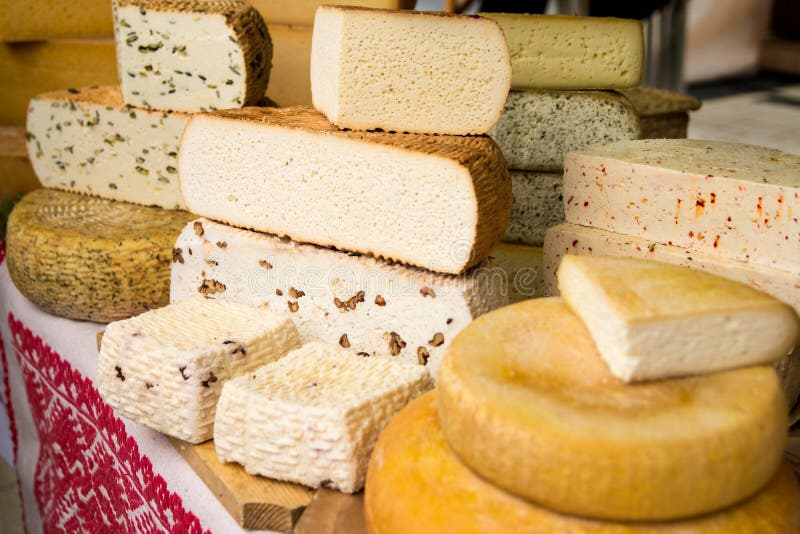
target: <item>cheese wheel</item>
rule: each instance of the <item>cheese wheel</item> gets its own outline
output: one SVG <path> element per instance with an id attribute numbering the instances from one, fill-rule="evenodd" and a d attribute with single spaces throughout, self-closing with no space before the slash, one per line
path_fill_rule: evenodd
<path id="1" fill-rule="evenodd" d="M 10 276 L 21 293 L 47 313 L 74 319 L 108 322 L 126 318 L 169 303 L 170 262 L 173 258 L 172 247 L 183 226 L 194 216 L 185 212 L 138 206 L 59 191 L 40 189 L 28 194 L 16 205 L 9 218 L 7 240 L 7 262 Z"/>
<path id="2" fill-rule="evenodd" d="M 396 416 L 383 432 L 373 453 L 367 476 L 364 505 L 368 529 L 372 534 L 398 534 L 411 532 L 496 533 L 550 534 L 555 533 L 587 534 L 686 533 L 702 534 L 757 533 L 796 533 L 800 527 L 800 489 L 790 466 L 785 462 L 766 487 L 752 498 L 735 507 L 710 515 L 669 523 L 616 523 L 596 521 L 559 514 L 504 492 L 478 476 L 459 460 L 444 440 L 437 417 L 435 393 L 429 393 L 412 402 Z"/>
<path id="3" fill-rule="evenodd" d="M 765 485 L 779 466 L 786 441 L 786 402 L 775 370 L 768 366 L 751 367 L 702 376 L 629 385 L 615 378 L 602 360 L 587 329 L 559 297 L 527 301 L 492 312 L 473 322 L 454 339 L 440 369 L 438 396 L 444 435 L 464 462 L 496 484 L 553 510 L 589 517 L 616 520 L 661 520 L 682 518 L 714 511 L 751 496 Z"/>

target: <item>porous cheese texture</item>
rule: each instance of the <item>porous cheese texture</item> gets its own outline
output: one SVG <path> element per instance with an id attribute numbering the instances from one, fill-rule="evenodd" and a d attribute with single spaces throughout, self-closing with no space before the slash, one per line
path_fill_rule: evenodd
<path id="1" fill-rule="evenodd" d="M 565 163 L 564 190 L 566 221 L 644 238 L 660 243 L 675 245 L 708 255 L 768 266 L 800 274 L 800 220 L 800 156 L 753 145 L 690 139 L 663 139 L 620 142 L 608 145 L 597 145 L 567 156 Z"/>
<path id="2" fill-rule="evenodd" d="M 212 438 L 217 402 L 226 382 L 282 357 L 300 346 L 299 334 L 290 317 L 228 301 L 198 298 L 166 306 L 126 320 L 109 324 L 102 339 L 99 358 L 97 387 L 104 400 L 120 414 L 138 423 L 191 443 L 199 443 Z"/>
<path id="3" fill-rule="evenodd" d="M 463 135 L 487 133 L 498 120 L 511 83 L 511 63 L 503 32 L 495 22 L 481 17 L 407 11 L 375 10 L 347 7 L 321 6 L 316 12 L 312 45 L 311 82 L 314 107 L 322 112 L 337 126 L 359 130 L 381 129 L 388 131 Z"/>
<path id="4" fill-rule="evenodd" d="M 126 318 L 169 303 L 170 264 L 174 242 L 191 215 L 185 212 L 138 206 L 52 190 L 38 189 L 25 196 L 14 208 L 8 220 L 6 260 L 11 278 L 22 294 L 47 313 L 74 319 L 107 322 Z"/>
<path id="5" fill-rule="evenodd" d="M 93 37 L 111 34 L 111 10 L 107 0 L 74 0 L 70 2 L 69 9 L 64 9 L 65 5 L 61 0 L 27 0 L 23 1 L 3 0 L 0 4 L 0 41 L 41 41 L 62 38 Z"/>
<path id="6" fill-rule="evenodd" d="M 39 95 L 30 101 L 27 126 L 28 152 L 35 172 L 43 186 L 149 206 L 153 205 L 169 209 L 184 209 L 185 205 L 180 194 L 177 171 L 177 157 L 181 131 L 189 118 L 188 114 L 145 110 L 124 105 L 118 85 L 58 91 Z"/>
<path id="7" fill-rule="evenodd" d="M 511 179 L 514 201 L 511 217 L 503 239 L 506 242 L 513 242 L 536 246 L 542 246 L 547 229 L 564 221 L 562 186 L 564 177 L 559 173 L 510 170 L 509 174 Z"/>
<path id="8" fill-rule="evenodd" d="M 371 254 L 445 273 L 460 273 L 485 259 L 492 247 L 500 241 L 510 216 L 512 198 L 511 185 L 501 152 L 490 138 L 340 131 L 314 110 L 301 107 L 278 109 L 253 107 L 192 116 L 183 133 L 178 164 L 181 193 L 191 212 L 230 224 L 285 236 L 298 241 Z"/>
<path id="9" fill-rule="evenodd" d="M 187 225 L 175 244 L 176 255 L 172 265 L 171 301 L 176 302 L 202 295 L 230 300 L 292 314 L 304 342 L 317 340 L 342 346 L 367 356 L 379 356 L 427 365 L 435 377 L 443 353 L 455 335 L 475 317 L 508 303 L 499 280 L 487 262 L 460 276 L 440 275 L 362 256 L 297 243 L 200 219 Z"/>
<path id="10" fill-rule="evenodd" d="M 153 109 L 192 112 L 242 107 L 256 104 L 265 94 L 269 78 L 273 50 L 267 26 L 258 11 L 244 0 L 114 0 L 114 31 L 123 99 L 127 104 Z"/>
<path id="11" fill-rule="evenodd" d="M 492 250 L 491 256 L 497 269 L 503 273 L 503 290 L 508 296 L 509 303 L 514 303 L 536 297 L 543 296 L 544 287 L 543 283 L 542 262 L 543 249 L 539 247 L 502 243 Z"/>
<path id="12" fill-rule="evenodd" d="M 316 488 L 321 486 L 349 493 L 359 491 L 363 486 L 370 454 L 380 433 L 392 417 L 409 402 L 432 387 L 432 381 L 426 369 L 420 366 L 395 363 L 382 359 L 360 357 L 346 349 L 321 343 L 309 343 L 276 362 L 230 381 L 224 388 L 218 406 L 214 436 L 217 453 L 222 462 L 235 461 L 243 464 L 247 471 L 276 479 L 296 482 Z"/>
<path id="13" fill-rule="evenodd" d="M 21 127 L 9 126 L 0 126 L 0 174 L 3 178 L 0 182 L 0 200 L 6 200 L 21 192 L 27 192 L 37 188 L 39 184 L 28 158 L 25 136 L 25 129 Z"/>
<path id="14" fill-rule="evenodd" d="M 597 521 L 559 514 L 508 493 L 486 481 L 464 465 L 445 440 L 439 423 L 434 393 L 427 393 L 400 411 L 381 434 L 370 461 L 365 488 L 364 505 L 368 531 L 373 534 L 404 534 L 410 532 L 457 532 L 463 534 L 481 534 L 489 532 L 509 532 L 531 534 L 569 533 L 574 534 L 648 534 L 662 533 L 727 534 L 733 532 L 764 532 L 788 534 L 796 532 L 800 527 L 800 488 L 790 465 L 784 462 L 765 488 L 746 501 L 716 513 L 672 522 L 629 523 Z M 572 480 L 574 492 L 593 481 L 585 478 Z"/>
<path id="15" fill-rule="evenodd" d="M 778 377 L 770 366 L 758 366 L 687 378 L 628 384 L 614 377 L 598 353 L 591 336 L 579 317 L 560 298 L 541 298 L 508 306 L 477 319 L 453 341 L 443 362 L 437 386 L 439 416 L 445 438 L 458 456 L 480 475 L 499 486 L 554 511 L 607 520 L 643 521 L 685 518 L 722 509 L 755 494 L 765 486 L 779 467 L 786 442 L 787 410 Z"/>
<path id="16" fill-rule="evenodd" d="M 481 15 L 497 21 L 502 28 L 508 42 L 513 72 L 512 89 L 612 89 L 638 86 L 641 82 L 644 68 L 644 44 L 642 24 L 635 20 L 612 18 L 570 16 L 481 13 Z"/>
<path id="17" fill-rule="evenodd" d="M 511 169 L 562 172 L 565 154 L 598 143 L 637 139 L 641 137 L 640 119 L 633 106 L 626 98 L 616 93 L 603 91 L 510 91 L 500 119 L 489 133 L 501 149 Z"/>

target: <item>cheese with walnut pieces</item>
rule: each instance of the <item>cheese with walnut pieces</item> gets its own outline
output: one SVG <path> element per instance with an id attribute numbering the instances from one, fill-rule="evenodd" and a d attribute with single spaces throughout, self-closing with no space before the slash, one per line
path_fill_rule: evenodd
<path id="1" fill-rule="evenodd" d="M 98 374 L 98 389 L 103 399 L 120 414 L 138 423 L 191 443 L 198 443 L 212 438 L 217 401 L 223 386 L 229 379 L 248 373 L 265 364 L 278 359 L 300 346 L 300 337 L 290 317 L 227 301 L 206 299 L 193 299 L 145 313 L 130 319 L 109 324 L 101 343 Z"/>
<path id="2" fill-rule="evenodd" d="M 433 384 L 426 368 L 414 365 L 393 363 L 384 359 L 360 357 L 346 349 L 317 342 L 307 344 L 275 362 L 264 366 L 254 372 L 233 379 L 222 389 L 215 420 L 214 441 L 219 459 L 224 462 L 234 461 L 243 465 L 247 472 L 303 484 L 312 487 L 326 487 L 348 493 L 359 491 L 363 486 L 370 454 L 380 433 L 393 416 L 409 402 L 431 388 Z"/>

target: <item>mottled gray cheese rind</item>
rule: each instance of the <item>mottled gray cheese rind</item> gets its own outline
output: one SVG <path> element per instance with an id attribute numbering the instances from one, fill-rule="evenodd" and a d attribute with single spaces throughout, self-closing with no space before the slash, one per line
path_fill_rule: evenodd
<path id="1" fill-rule="evenodd" d="M 543 244 L 545 232 L 548 228 L 564 221 L 563 198 L 562 192 L 563 178 L 562 174 L 531 171 L 519 171 L 513 170 L 509 172 L 511 178 L 514 197 L 514 202 L 510 221 L 504 237 L 504 242 L 519 243 L 534 246 L 539 246 Z"/>

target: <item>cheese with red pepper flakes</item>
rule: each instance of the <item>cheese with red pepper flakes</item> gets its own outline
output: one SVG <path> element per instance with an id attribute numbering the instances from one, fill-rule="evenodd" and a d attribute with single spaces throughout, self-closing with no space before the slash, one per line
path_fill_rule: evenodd
<path id="1" fill-rule="evenodd" d="M 290 317 L 236 303 L 198 298 L 156 309 L 126 320 L 109 324 L 101 342 L 97 383 L 100 394 L 118 413 L 136 422 L 187 442 L 198 443 L 212 438 L 216 405 L 224 384 L 230 379 L 253 371 L 260 366 L 278 359 L 300 346 L 300 337 Z"/>
<path id="2" fill-rule="evenodd" d="M 606 145 L 597 145 L 567 156 L 565 163 L 564 190 L 566 221 L 643 238 L 660 243 L 684 247 L 694 252 L 772 267 L 800 275 L 800 156 L 751 145 L 701 140 L 661 139 L 622 142 Z"/>
<path id="3" fill-rule="evenodd" d="M 292 352 L 282 359 L 236 378 L 224 386 L 216 414 L 214 440 L 219 459 L 224 462 L 234 461 L 242 464 L 248 472 L 276 479 L 295 482 L 316 488 L 325 487 L 352 494 L 363 487 L 370 455 L 380 433 L 396 413 L 412 400 L 433 387 L 432 380 L 424 367 L 374 358 L 361 357 L 346 349 L 321 343 L 310 343 Z"/>

